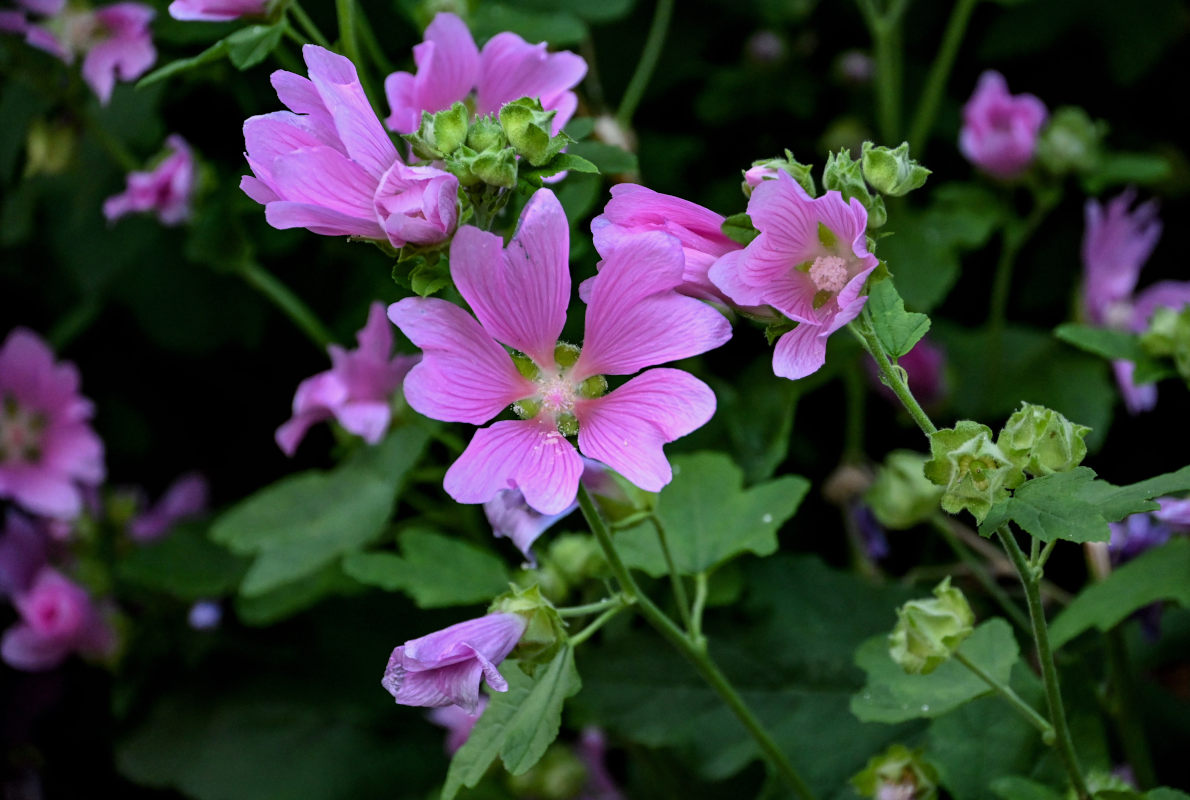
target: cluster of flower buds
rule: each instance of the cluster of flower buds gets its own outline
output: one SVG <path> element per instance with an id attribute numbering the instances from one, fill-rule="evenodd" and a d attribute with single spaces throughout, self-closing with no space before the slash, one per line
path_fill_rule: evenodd
<path id="1" fill-rule="evenodd" d="M 948 576 L 934 588 L 932 598 L 912 600 L 897 609 L 898 621 L 888 639 L 890 657 L 907 673 L 925 675 L 930 673 L 946 662 L 973 631 L 974 615 L 961 590 L 951 586 Z"/>
<path id="2" fill-rule="evenodd" d="M 922 750 L 911 750 L 900 744 L 893 744 L 884 752 L 871 758 L 863 770 L 851 779 L 851 784 L 861 796 L 881 800 L 934 800 L 938 795 L 937 787 L 939 779 L 938 771 L 923 759 Z"/>
<path id="3" fill-rule="evenodd" d="M 1084 437 L 1090 432 L 1090 428 L 1070 422 L 1063 415 L 1046 407 L 1022 402 L 1022 407 L 1011 416 L 998 436 L 997 443 L 1008 458 L 1018 467 L 1033 478 L 1068 471 L 1081 464 L 1087 453 Z"/>

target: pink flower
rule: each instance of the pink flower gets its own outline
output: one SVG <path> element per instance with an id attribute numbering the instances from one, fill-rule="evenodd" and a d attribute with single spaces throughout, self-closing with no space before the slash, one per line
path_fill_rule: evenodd
<path id="1" fill-rule="evenodd" d="M 208 508 L 209 485 L 202 473 L 192 472 L 180 477 L 171 484 L 156 504 L 140 513 L 129 522 L 128 531 L 131 538 L 139 542 L 149 542 L 162 537 L 179 522 L 203 514 Z"/>
<path id="2" fill-rule="evenodd" d="M 460 749 L 466 742 L 488 703 L 488 697 L 480 695 L 477 708 L 473 713 L 469 713 L 457 705 L 452 705 L 435 708 L 427 714 L 428 720 L 446 729 L 445 750 L 451 756 Z"/>
<path id="3" fill-rule="evenodd" d="M 1045 106 L 1038 98 L 1030 94 L 1010 95 L 1004 78 L 1000 73 L 988 70 L 981 75 L 975 91 L 963 109 L 963 124 L 960 132 L 959 147 L 964 156 L 983 171 L 998 178 L 1013 178 L 1025 170 L 1033 160 L 1040 132 L 1048 116 Z"/>
<path id="4" fill-rule="evenodd" d="M 120 194 L 109 197 L 104 203 L 103 212 L 108 221 L 112 222 L 128 214 L 136 212 L 153 212 L 163 225 L 173 226 L 189 218 L 191 212 L 190 203 L 195 186 L 195 162 L 189 146 L 179 135 L 170 135 L 165 144 L 173 151 L 149 171 L 135 171 L 128 174 L 126 190 Z"/>
<path id="5" fill-rule="evenodd" d="M 449 238 L 458 222 L 458 178 L 433 167 L 410 167 L 402 162 L 392 142 L 363 93 L 355 67 L 348 59 L 313 45 L 302 48 L 311 79 L 284 71 L 273 72 L 272 82 L 281 101 L 291 110 L 252 117 L 243 124 L 248 162 L 255 176 L 243 176 L 240 188 L 253 199 L 265 205 L 268 224 L 280 229 L 303 227 L 315 233 L 385 241 L 398 248 L 408 244 L 431 245 Z"/>
<path id="6" fill-rule="evenodd" d="M 511 404 L 521 420 L 500 421 L 479 431 L 445 476 L 444 489 L 459 503 L 485 503 L 507 488 L 520 488 L 529 506 L 544 514 L 558 514 L 575 500 L 583 464 L 567 437 L 576 433 L 582 454 L 606 464 L 645 491 L 659 491 L 673 476 L 661 446 L 702 426 L 714 412 L 715 398 L 709 387 L 687 373 L 672 369 L 649 370 L 607 394 L 605 375 L 630 375 L 646 367 L 699 354 L 722 344 L 730 337 L 730 325 L 715 309 L 673 291 L 681 284 L 685 261 L 678 239 L 655 231 L 626 238 L 606 253 L 600 272 L 579 291 L 588 303 L 583 348 L 559 342 L 570 294 L 568 225 L 559 201 L 543 188 L 525 206 L 518 231 L 506 249 L 498 236 L 470 227 L 461 228 L 451 246 L 451 267 L 457 288 L 479 319 L 441 299 L 408 298 L 389 307 L 389 318 L 426 354 L 405 380 L 406 399 L 416 411 L 439 420 L 485 424 Z M 514 360 L 500 343 L 520 352 Z"/>
<path id="7" fill-rule="evenodd" d="M 115 644 L 114 632 L 94 605 L 85 590 L 53 569 L 46 567 L 39 572 L 28 590 L 13 599 L 21 620 L 6 631 L 0 644 L 0 657 L 13 668 L 29 671 L 45 670 L 58 665 L 73 651 L 98 657 L 110 653 Z"/>
<path id="8" fill-rule="evenodd" d="M 418 130 L 423 111 L 434 112 L 448 108 L 455 102 L 464 101 L 475 91 L 474 114 L 485 115 L 496 113 L 506 103 L 525 97 L 539 98 L 544 109 L 558 111 L 553 121 L 553 133 L 557 133 L 572 117 L 577 107 L 577 97 L 571 90 L 586 75 L 587 65 L 583 59 L 571 52 L 547 53 L 545 44 L 530 45 L 517 35 L 509 32 L 497 34 L 479 51 L 465 23 L 456 15 L 446 12 L 437 14 L 425 32 L 425 40 L 413 49 L 418 73 L 395 72 L 385 80 L 385 91 L 393 113 L 385 121 L 389 128 L 403 134 Z"/>
<path id="9" fill-rule="evenodd" d="M 499 492 L 491 499 L 484 503 L 484 512 L 496 538 L 509 538 L 522 553 L 529 565 L 535 568 L 538 564 L 531 548 L 534 542 L 547 530 L 574 511 L 578 506 L 576 501 L 557 514 L 542 514 L 527 504 L 523 493 L 518 489 L 507 489 Z M 600 463 L 584 458 L 581 482 L 594 494 L 614 492 L 618 488 Z"/>
<path id="10" fill-rule="evenodd" d="M 605 735 L 599 727 L 587 726 L 582 731 L 576 749 L 576 754 L 587 770 L 587 776 L 579 800 L 624 800 L 624 796 L 607 767 L 606 760 L 607 743 Z"/>
<path id="11" fill-rule="evenodd" d="M 794 380 L 817 371 L 824 363 L 827 336 L 858 316 L 867 298 L 859 295 L 878 260 L 866 250 L 867 212 L 855 197 L 847 203 L 836 190 L 813 200 L 789 174 L 780 172 L 775 179 L 761 181 L 749 199 L 748 213 L 760 233 L 746 248 L 726 254 L 711 267 L 710 278 L 734 303 L 751 306 L 767 304 L 799 324 L 777 341 L 773 360 L 774 374 Z"/>
<path id="12" fill-rule="evenodd" d="M 656 192 L 643 186 L 632 184 L 619 184 L 611 188 L 611 198 L 601 214 L 592 221 L 591 228 L 595 247 L 601 256 L 611 251 L 625 238 L 645 231 L 660 231 L 672 235 L 681 243 L 684 260 L 683 280 L 676 290 L 690 297 L 726 304 L 728 298 L 708 279 L 708 271 L 719 257 L 743 247 L 722 233 L 723 216 L 686 200 Z"/>
<path id="13" fill-rule="evenodd" d="M 168 9 L 169 14 L 176 19 L 186 21 L 226 21 L 246 16 L 264 16 L 270 0 L 173 0 Z"/>
<path id="14" fill-rule="evenodd" d="M 469 714 L 476 714 L 479 707 L 479 686 L 482 677 L 493 691 L 507 692 L 508 684 L 496 667 L 516 645 L 526 628 L 526 618 L 513 613 L 496 613 L 457 624 L 399 646 L 392 652 L 381 683 L 400 705 L 438 707 L 455 704 Z"/>
<path id="15" fill-rule="evenodd" d="M 79 394 L 79 374 L 71 363 L 56 364 L 51 349 L 35 334 L 21 327 L 11 331 L 0 348 L 0 498 L 9 498 L 34 514 L 69 519 L 80 514 L 83 498 L 80 487 L 97 485 L 104 480 L 103 445 L 88 423 L 93 413 L 92 403 Z"/>
<path id="16" fill-rule="evenodd" d="M 420 359 L 416 356 L 392 356 L 393 338 L 392 328 L 387 321 L 383 304 L 376 302 L 371 305 L 366 325 L 357 333 L 358 350 L 348 351 L 333 343 L 328 348 L 333 368 L 305 380 L 299 385 L 293 401 L 293 417 L 277 429 L 275 440 L 286 454 L 292 456 L 311 425 L 333 417 L 349 432 L 361 437 L 370 444 L 377 444 L 387 431 L 391 418 L 391 399 L 410 368 Z"/>
<path id="17" fill-rule="evenodd" d="M 30 520 L 10 508 L 5 516 L 4 528 L 0 535 L 0 596 L 9 596 L 25 592 L 32 583 L 35 576 L 47 562 L 48 544 L 46 537 Z"/>

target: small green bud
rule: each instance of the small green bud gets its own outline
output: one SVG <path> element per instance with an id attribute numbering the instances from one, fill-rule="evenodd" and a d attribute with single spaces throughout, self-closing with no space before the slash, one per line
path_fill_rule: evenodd
<path id="1" fill-rule="evenodd" d="M 570 747 L 558 741 L 551 745 L 538 763 L 522 775 L 508 775 L 507 784 L 514 797 L 529 797 L 541 800 L 566 800 L 580 796 L 587 777 L 587 769 Z"/>
<path id="2" fill-rule="evenodd" d="M 475 174 L 474 165 L 479 154 L 470 148 L 464 145 L 442 159 L 446 170 L 457 177 L 461 186 L 465 188 L 473 186 L 483 182 L 481 178 Z M 416 144 L 414 146 L 415 152 L 417 152 Z"/>
<path id="3" fill-rule="evenodd" d="M 924 521 L 937 511 L 942 493 L 941 489 L 925 476 L 923 468 L 928 459 L 925 455 L 908 450 L 897 450 L 888 455 L 864 497 L 879 522 L 886 528 L 900 530 L 909 528 Z"/>
<path id="4" fill-rule="evenodd" d="M 785 158 L 774 158 L 754 161 L 751 167 L 743 173 L 744 179 L 741 187 L 746 197 L 750 197 L 752 192 L 763 180 L 775 178 L 778 172 L 786 172 L 800 184 L 810 197 L 814 197 L 818 193 L 811 173 L 812 167 L 797 161 L 788 148 L 785 152 Z"/>
<path id="5" fill-rule="evenodd" d="M 1089 173 L 1095 170 L 1101 158 L 1101 143 L 1106 133 L 1106 125 L 1101 121 L 1093 121 L 1082 108 L 1075 107 L 1061 107 L 1054 112 L 1038 140 L 1036 158 L 1050 172 L 1060 176 L 1069 173 Z"/>
<path id="6" fill-rule="evenodd" d="M 991 430 L 987 426 L 968 420 L 961 420 L 951 429 L 941 429 L 930 435 L 932 457 L 924 466 L 924 476 L 945 489 L 941 499 L 942 508 L 951 513 L 957 513 L 965 508 L 979 521 L 983 520 L 994 503 L 1008 497 L 1008 491 L 1024 482 L 1024 475 L 1020 468 L 1012 462 L 992 440 Z"/>
<path id="7" fill-rule="evenodd" d="M 1087 454 L 1084 437 L 1092 429 L 1071 422 L 1059 413 L 1043 406 L 1023 402 L 1021 407 L 1011 416 L 998 436 L 997 443 L 1003 453 L 1017 466 L 1033 477 L 1068 471 L 1079 465 Z"/>
<path id="8" fill-rule="evenodd" d="M 564 623 L 553 606 L 542 594 L 539 586 L 535 584 L 526 588 L 514 589 L 496 598 L 488 609 L 488 613 L 515 613 L 525 618 L 527 625 L 525 631 L 514 650 L 514 655 L 528 672 L 538 665 L 549 661 L 566 638 Z"/>
<path id="9" fill-rule="evenodd" d="M 852 160 L 849 150 L 843 149 L 829 155 L 823 173 L 822 184 L 827 191 L 839 191 L 845 201 L 855 197 L 868 211 L 868 229 L 874 229 L 882 226 L 888 220 L 883 200 L 880 196 L 871 193 L 863 177 L 862 170 L 862 162 Z"/>
<path id="10" fill-rule="evenodd" d="M 1179 311 L 1173 308 L 1165 307 L 1156 309 L 1151 317 L 1149 330 L 1141 336 L 1140 344 L 1148 355 L 1158 358 L 1172 358 L 1176 369 L 1181 377 L 1190 385 L 1190 304 Z"/>
<path id="11" fill-rule="evenodd" d="M 962 642 L 973 632 L 974 615 L 961 591 L 951 586 L 949 576 L 933 589 L 934 598 L 909 601 L 897 610 L 898 621 L 888 639 L 890 656 L 906 673 L 926 675 L 932 672 L 949 659 Z"/>
<path id="12" fill-rule="evenodd" d="M 1122 778 L 1102 769 L 1092 769 L 1087 772 L 1085 779 L 1089 795 L 1096 797 L 1102 792 L 1113 792 L 1134 793 L 1136 789 Z M 1067 792 L 1065 796 L 1068 800 L 1077 800 L 1077 795 L 1072 786 Z M 1139 793 L 1131 796 L 1140 797 Z"/>
<path id="13" fill-rule="evenodd" d="M 33 121 L 29 129 L 26 140 L 26 157 L 25 178 L 39 174 L 52 175 L 59 174 L 66 170 L 73 158 L 76 148 L 77 137 L 72 127 L 66 124 L 52 123 L 40 118 Z"/>
<path id="14" fill-rule="evenodd" d="M 865 141 L 862 146 L 862 173 L 867 182 L 877 191 L 885 195 L 898 197 L 923 186 L 931 171 L 921 166 L 908 155 L 909 147 L 907 141 L 895 149 L 882 146 L 875 146 L 869 141 Z"/>
<path id="15" fill-rule="evenodd" d="M 474 157 L 471 164 L 471 169 L 474 175 L 481 181 L 492 186 L 507 188 L 511 188 L 516 185 L 517 165 L 514 151 L 510 147 L 497 150 L 485 150 Z"/>
<path id="16" fill-rule="evenodd" d="M 466 145 L 477 152 L 482 152 L 486 150 L 500 150 L 508 146 L 508 141 L 500 124 L 494 115 L 487 115 L 476 119 L 472 124 L 466 138 Z"/>
<path id="17" fill-rule="evenodd" d="M 551 136 L 552 122 L 556 111 L 544 111 L 538 100 L 526 97 L 507 104 L 499 111 L 500 124 L 511 146 L 534 167 L 544 166 L 573 141 L 566 133 Z"/>
<path id="18" fill-rule="evenodd" d="M 441 159 L 456 151 L 467 139 L 470 116 L 468 109 L 460 102 L 456 102 L 450 108 L 433 113 L 423 111 L 418 130 L 403 137 L 410 143 L 415 154 L 422 159 Z"/>
<path id="19" fill-rule="evenodd" d="M 860 795 L 880 800 L 891 797 L 918 800 L 934 800 L 937 796 L 938 772 L 922 759 L 922 750 L 911 750 L 900 744 L 893 744 L 883 753 L 869 759 L 865 769 L 851 779 L 851 784 Z"/>
<path id="20" fill-rule="evenodd" d="M 608 571 L 602 550 L 594 538 L 588 534 L 564 534 L 559 536 L 554 536 L 543 559 L 543 563 L 557 570 L 568 583 L 578 585 L 589 579 L 603 575 Z"/>

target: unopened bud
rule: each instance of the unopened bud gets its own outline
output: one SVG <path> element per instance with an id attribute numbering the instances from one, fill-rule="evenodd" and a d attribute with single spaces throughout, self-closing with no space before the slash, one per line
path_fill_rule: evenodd
<path id="1" fill-rule="evenodd" d="M 868 210 L 868 229 L 874 229 L 883 226 L 887 219 L 887 214 L 882 197 L 871 193 L 863 177 L 861 161 L 853 161 L 849 150 L 843 148 L 836 153 L 830 154 L 823 172 L 823 185 L 826 190 L 840 191 L 844 200 L 857 199 Z"/>
<path id="2" fill-rule="evenodd" d="M 926 675 L 932 672 L 948 660 L 959 646 L 973 631 L 974 615 L 961 591 L 951 586 L 948 576 L 933 590 L 934 598 L 909 601 L 897 610 L 898 621 L 888 640 L 890 656 L 906 673 Z"/>
<path id="3" fill-rule="evenodd" d="M 781 172 L 787 172 L 805 190 L 810 197 L 814 197 L 817 192 L 810 166 L 797 161 L 790 150 L 785 150 L 785 158 L 774 158 L 754 161 L 751 167 L 743 173 L 744 181 L 741 187 L 746 197 L 750 197 L 752 192 L 763 180 L 774 179 Z"/>
<path id="4" fill-rule="evenodd" d="M 526 620 L 526 628 L 514 651 L 515 656 L 525 668 L 532 670 L 534 666 L 548 662 L 566 637 L 563 623 L 554 606 L 543 596 L 539 587 L 535 584 L 527 588 L 513 590 L 495 599 L 489 608 L 487 613 L 516 613 Z"/>
<path id="5" fill-rule="evenodd" d="M 881 524 L 890 529 L 901 530 L 909 528 L 924 521 L 937 511 L 943 491 L 924 475 L 924 466 L 928 459 L 924 454 L 899 449 L 889 454 L 864 498 Z"/>
<path id="6" fill-rule="evenodd" d="M 467 134 L 466 141 L 467 146 L 478 152 L 495 149 L 502 149 L 507 146 L 508 142 L 501 125 L 494 115 L 487 115 L 476 119 L 471 126 Z"/>
<path id="7" fill-rule="evenodd" d="M 1037 160 L 1051 172 L 1057 175 L 1092 172 L 1098 165 L 1101 155 L 1101 143 L 1106 133 L 1106 125 L 1101 121 L 1093 121 L 1083 109 L 1076 107 L 1061 107 L 1052 114 L 1038 141 L 1036 155 Z"/>
<path id="8" fill-rule="evenodd" d="M 898 197 L 923 186 L 930 172 L 908 156 L 909 145 L 905 142 L 895 149 L 875 145 L 866 140 L 862 147 L 862 173 L 867 182 L 877 191 L 885 195 Z"/>
<path id="9" fill-rule="evenodd" d="M 937 796 L 938 772 L 923 760 L 922 750 L 911 750 L 900 744 L 893 744 L 884 753 L 870 758 L 864 770 L 851 779 L 851 784 L 860 795 L 878 800 L 934 800 Z"/>
<path id="10" fill-rule="evenodd" d="M 932 457 L 924 466 L 924 475 L 937 485 L 944 487 L 941 504 L 946 511 L 955 513 L 967 508 L 981 523 L 995 502 L 1008 497 L 1008 491 L 1024 482 L 1024 474 L 992 440 L 991 430 L 987 426 L 968 420 L 961 420 L 953 428 L 939 430 L 930 435 Z"/>
<path id="11" fill-rule="evenodd" d="M 552 122 L 556 112 L 544 110 L 538 100 L 526 97 L 507 104 L 499 112 L 500 123 L 511 146 L 534 167 L 544 166 L 574 140 L 563 133 L 551 136 Z"/>
<path id="12" fill-rule="evenodd" d="M 1164 307 L 1156 309 L 1151 318 L 1149 330 L 1141 336 L 1141 346 L 1148 355 L 1158 358 L 1172 358 L 1175 367 L 1181 377 L 1190 385 L 1190 304 L 1180 310 Z"/>
<path id="13" fill-rule="evenodd" d="M 1079 465 L 1087 454 L 1084 437 L 1092 429 L 1071 422 L 1059 413 L 1043 406 L 1025 403 L 1009 419 L 997 438 L 997 445 L 1013 463 L 1033 477 L 1068 471 Z"/>

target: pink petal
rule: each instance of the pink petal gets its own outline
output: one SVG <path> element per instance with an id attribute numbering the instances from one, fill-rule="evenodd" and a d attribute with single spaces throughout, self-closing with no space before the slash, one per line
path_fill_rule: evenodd
<path id="1" fill-rule="evenodd" d="M 8 496 L 24 508 L 36 514 L 61 519 L 73 519 L 82 511 L 82 496 L 68 476 L 39 469 L 27 469 L 0 471 L 0 496 Z"/>
<path id="2" fill-rule="evenodd" d="M 364 94 L 354 65 L 346 58 L 314 45 L 308 44 L 303 47 L 303 55 L 308 66 L 310 79 L 334 122 L 335 127 L 348 155 L 377 181 L 398 158 L 397 151 Z"/>
<path id="3" fill-rule="evenodd" d="M 816 372 L 825 363 L 826 343 L 827 336 L 822 326 L 802 322 L 792 331 L 783 335 L 778 341 L 774 350 L 773 363 L 774 372 L 777 376 L 795 380 Z"/>
<path id="4" fill-rule="evenodd" d="M 478 430 L 465 451 L 446 473 L 443 488 L 457 501 L 463 503 L 486 503 L 503 490 L 519 487 L 530 506 L 544 514 L 557 514 L 574 502 L 583 468 L 581 459 L 575 449 L 551 424 L 537 420 L 498 421 L 488 428 Z"/>
<path id="5" fill-rule="evenodd" d="M 499 237 L 469 226 L 458 231 L 451 247 L 451 266 L 456 285 L 486 330 L 496 339 L 529 355 L 541 366 L 553 365 L 555 346 L 565 323 L 571 290 L 569 267 L 569 230 L 564 211 L 554 194 L 545 188 L 535 193 L 522 212 L 518 230 L 505 250 Z"/>
<path id="6" fill-rule="evenodd" d="M 335 414 L 337 420 L 347 431 L 361 437 L 368 443 L 374 445 L 380 442 L 387 430 L 391 417 L 391 408 L 387 402 L 373 401 L 353 401 L 342 405 Z"/>
<path id="7" fill-rule="evenodd" d="M 1174 281 L 1169 280 L 1156 283 L 1144 289 L 1137 295 L 1133 311 L 1133 329 L 1139 332 L 1147 329 L 1156 310 L 1160 308 L 1169 308 L 1179 312 L 1190 303 L 1190 281 Z"/>
<path id="8" fill-rule="evenodd" d="M 329 410 L 324 407 L 313 410 L 296 414 L 280 426 L 275 433 L 275 441 L 281 450 L 288 456 L 292 457 L 310 427 L 332 416 Z"/>
<path id="9" fill-rule="evenodd" d="M 721 257 L 713 264 L 708 272 L 709 280 L 733 302 L 739 305 L 754 306 L 763 304 L 766 289 L 744 282 L 740 274 L 741 262 L 744 256 L 744 250 L 736 250 Z"/>
<path id="10" fill-rule="evenodd" d="M 14 668 L 26 671 L 39 671 L 51 669 L 61 663 L 69 654 L 72 648 L 70 642 L 43 638 L 27 624 L 19 623 L 6 630 L 0 643 L 0 658 Z"/>
<path id="11" fill-rule="evenodd" d="M 477 96 L 477 114 L 497 113 L 504 104 L 523 97 L 539 98 L 544 108 L 548 110 L 559 107 L 559 100 L 585 76 L 587 69 L 586 61 L 571 52 L 547 53 L 545 43 L 531 45 L 515 34 L 507 32 L 498 34 L 486 43 L 481 54 L 479 86 Z M 554 119 L 552 132 L 556 133 L 568 120 L 559 113 Z M 568 102 L 565 107 L 573 111 Z"/>
<path id="12" fill-rule="evenodd" d="M 422 111 L 434 112 L 450 107 L 454 102 L 464 100 L 476 84 L 479 72 L 479 54 L 473 38 L 464 22 L 456 14 L 438 13 L 425 31 L 425 41 L 414 47 L 414 59 L 418 69 L 416 76 L 403 72 L 393 73 L 385 80 L 385 90 L 393 113 L 386 121 L 390 128 L 400 133 L 411 133 L 419 127 Z"/>
<path id="13" fill-rule="evenodd" d="M 320 235 L 343 236 L 356 236 L 367 239 L 383 240 L 385 236 L 384 232 L 374 220 L 367 220 L 339 211 L 308 203 L 283 201 L 268 202 L 265 210 L 267 223 L 276 229 L 305 228 Z"/>
<path id="14" fill-rule="evenodd" d="M 275 161 L 272 167 L 276 192 L 286 200 L 318 206 L 376 224 L 372 198 L 378 184 L 367 171 L 332 148 L 321 146 L 291 151 L 285 158 Z"/>
<path id="15" fill-rule="evenodd" d="M 658 491 L 672 479 L 672 472 L 661 445 L 688 434 L 707 422 L 716 410 L 715 395 L 705 383 L 681 370 L 662 368 L 646 371 L 604 397 L 577 402 L 575 413 L 579 420 L 579 445 L 583 454 L 606 464 L 645 491 Z"/>
<path id="16" fill-rule="evenodd" d="M 335 127 L 333 119 L 315 86 L 309 79 L 287 71 L 279 70 L 272 73 L 270 80 L 282 103 L 293 112 L 300 114 L 302 123 L 314 135 L 325 144 L 336 147 L 346 154 Z"/>
<path id="17" fill-rule="evenodd" d="M 435 298 L 406 298 L 388 308 L 388 317 L 413 343 L 424 351 L 424 359 L 411 369 L 404 382 L 405 399 L 418 412 L 436 419 L 483 424 L 513 402 L 533 395 L 537 387 L 518 372 L 511 358 L 484 330 L 476 320 L 454 304 Z"/>

